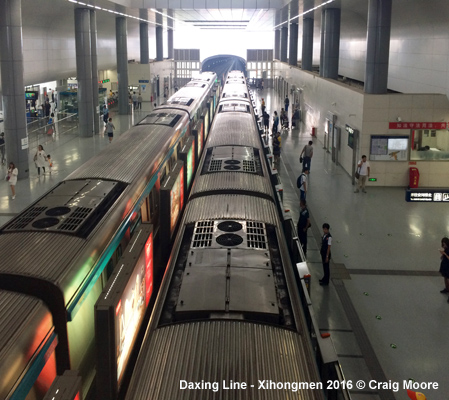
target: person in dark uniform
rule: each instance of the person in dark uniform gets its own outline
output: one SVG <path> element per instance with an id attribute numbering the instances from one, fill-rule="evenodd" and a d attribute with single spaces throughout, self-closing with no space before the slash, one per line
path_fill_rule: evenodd
<path id="1" fill-rule="evenodd" d="M 320 253 L 321 255 L 323 267 L 324 274 L 323 278 L 319 280 L 320 285 L 325 286 L 329 285 L 330 273 L 329 264 L 331 257 L 331 249 L 332 237 L 330 233 L 329 234 L 330 227 L 328 223 L 324 223 L 322 227 L 323 229 L 323 234 Z"/>
<path id="2" fill-rule="evenodd" d="M 307 229 L 311 226 L 309 214 L 305 200 L 300 200 L 300 214 L 297 226 L 297 232 L 305 257 L 307 252 Z"/>
<path id="3" fill-rule="evenodd" d="M 441 258 L 441 262 L 439 271 L 444 278 L 445 288 L 439 292 L 444 293 L 449 293 L 449 238 L 445 237 L 441 240 L 442 249 L 440 250 Z M 449 299 L 448 297 L 448 301 L 449 303 Z"/>

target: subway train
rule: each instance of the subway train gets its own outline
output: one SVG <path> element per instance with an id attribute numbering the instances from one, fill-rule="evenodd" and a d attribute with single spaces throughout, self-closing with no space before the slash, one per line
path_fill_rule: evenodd
<path id="1" fill-rule="evenodd" d="M 78 370 L 82 378 L 82 392 L 86 394 L 95 377 L 94 306 L 123 252 L 143 223 L 151 223 L 153 227 L 154 269 L 151 282 L 147 281 L 146 296 L 155 296 L 157 279 L 161 280 L 166 264 L 156 249 L 169 246 L 169 242 L 160 247 L 160 192 L 168 174 L 187 141 L 192 141 L 195 128 L 200 124 L 202 133 L 194 138 L 200 149 L 209 129 L 201 121 L 211 118 L 219 93 L 215 74 L 207 71 L 174 94 L 164 105 L 154 110 L 105 149 L 0 228 L 0 399 L 42 399 L 56 376 L 70 369 Z"/>
<path id="2" fill-rule="evenodd" d="M 175 241 L 170 258 L 126 395 L 126 400 L 172 399 L 182 400 L 205 399 L 325 399 L 323 391 L 301 386 L 301 382 L 319 382 L 320 380 L 291 262 L 286 244 L 270 178 L 270 168 L 265 156 L 251 99 L 243 74 L 234 71 L 228 75 L 205 148 Z M 292 384 L 291 390 L 279 390 L 278 384 Z"/>

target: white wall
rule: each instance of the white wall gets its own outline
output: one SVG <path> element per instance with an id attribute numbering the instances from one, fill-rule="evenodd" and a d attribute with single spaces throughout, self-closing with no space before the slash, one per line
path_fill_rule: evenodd
<path id="1" fill-rule="evenodd" d="M 313 125 L 317 127 L 317 137 L 320 142 L 324 144 L 324 128 L 328 114 L 331 113 L 337 116 L 336 126 L 341 127 L 341 149 L 339 153 L 339 163 L 348 174 L 352 174 L 352 149 L 347 145 L 348 137 L 345 127 L 346 124 L 360 131 L 360 141 L 357 150 L 357 160 L 363 154 L 370 155 L 370 141 L 371 135 L 410 135 L 410 130 L 389 130 L 389 122 L 396 122 L 397 117 L 401 117 L 402 121 L 413 122 L 434 122 L 449 121 L 449 101 L 446 95 L 434 94 L 402 94 L 368 95 L 359 90 L 348 86 L 336 81 L 321 78 L 313 73 L 305 72 L 281 62 L 275 62 L 275 75 L 284 77 L 290 85 L 294 85 L 302 90 L 301 99 L 301 108 L 304 113 L 306 103 L 312 111 L 302 127 L 303 131 L 311 131 Z M 369 182 L 368 185 L 383 186 L 408 186 L 409 161 L 371 161 L 371 175 L 376 178 L 378 182 Z M 449 161 L 417 161 L 416 166 L 420 171 L 420 187 L 447 187 L 449 180 Z"/>

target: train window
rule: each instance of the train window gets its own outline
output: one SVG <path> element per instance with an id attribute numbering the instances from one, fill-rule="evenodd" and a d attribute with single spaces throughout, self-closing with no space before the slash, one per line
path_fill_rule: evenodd
<path id="1" fill-rule="evenodd" d="M 230 103 L 228 104 L 223 104 L 220 108 L 219 112 L 246 112 L 250 113 L 249 108 L 246 104 L 240 103 Z"/>
<path id="2" fill-rule="evenodd" d="M 143 222 L 149 222 L 150 220 L 149 201 L 149 197 L 146 197 L 142 203 L 141 206 L 140 211 L 141 217 Z"/>
<path id="3" fill-rule="evenodd" d="M 120 243 L 115 252 L 114 262 L 114 265 L 118 265 L 117 264 L 120 259 L 122 255 L 122 247 Z"/>
<path id="4" fill-rule="evenodd" d="M 164 125 L 172 127 L 174 127 L 179 120 L 181 119 L 181 115 L 169 113 L 160 112 L 156 113 L 152 113 L 145 118 L 136 125 L 154 125 L 152 124 L 159 125 Z"/>
<path id="5" fill-rule="evenodd" d="M 131 217 L 129 226 L 130 232 L 130 237 L 132 237 L 134 233 L 140 225 L 142 220 L 141 215 L 140 208 L 139 211 L 133 213 Z"/>

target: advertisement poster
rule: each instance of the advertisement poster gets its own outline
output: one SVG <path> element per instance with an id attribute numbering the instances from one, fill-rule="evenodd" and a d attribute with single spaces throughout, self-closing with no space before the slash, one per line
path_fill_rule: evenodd
<path id="1" fill-rule="evenodd" d="M 139 327 L 145 311 L 145 270 L 144 259 L 141 259 L 138 267 L 135 268 L 132 276 L 128 283 L 124 292 L 116 307 L 116 317 L 115 321 L 116 329 L 117 374 L 117 381 L 120 383 L 125 368 Z"/>
<path id="2" fill-rule="evenodd" d="M 182 208 L 183 202 L 184 185 L 183 178 L 183 167 L 181 169 L 179 174 L 170 193 L 171 216 L 171 220 L 170 229 L 172 235 Z"/>
<path id="3" fill-rule="evenodd" d="M 153 286 L 153 233 L 151 233 L 145 245 L 145 279 L 146 301 L 146 308 L 148 305 L 149 301 L 151 297 Z"/>
<path id="4" fill-rule="evenodd" d="M 121 380 L 137 335 L 152 293 L 153 285 L 153 234 L 151 233 L 146 242 L 145 246 L 131 275 L 120 299 L 115 308 L 115 330 L 116 346 L 117 378 L 118 386 L 120 386 Z"/>
<path id="5" fill-rule="evenodd" d="M 194 167 L 194 163 L 195 159 L 193 155 L 194 153 L 195 142 L 193 140 L 192 145 L 187 155 L 187 187 L 190 187 L 191 182 L 193 175 Z"/>
<path id="6" fill-rule="evenodd" d="M 198 161 L 200 158 L 201 152 L 203 147 L 204 135 L 204 125 L 202 122 L 200 130 L 198 133 L 199 134 L 198 141 Z"/>

